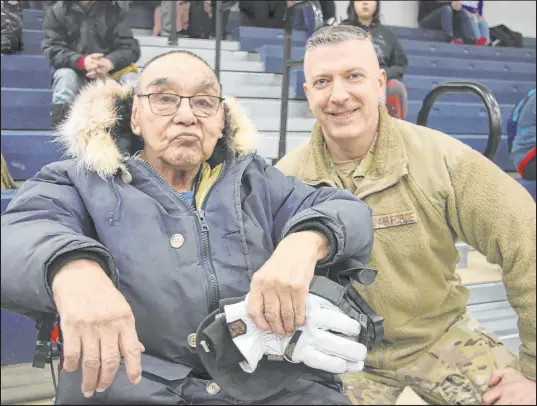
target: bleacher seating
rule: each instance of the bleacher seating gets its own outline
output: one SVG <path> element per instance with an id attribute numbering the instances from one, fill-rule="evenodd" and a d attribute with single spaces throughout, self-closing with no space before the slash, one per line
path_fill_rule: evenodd
<path id="1" fill-rule="evenodd" d="M 471 79 L 483 83 L 493 91 L 500 105 L 504 121 L 510 109 L 529 89 L 535 87 L 535 39 L 525 39 L 526 49 L 493 48 L 445 44 L 443 35 L 435 31 L 397 27 L 393 27 L 409 54 L 410 67 L 404 81 L 408 88 L 409 100 L 408 121 L 414 121 L 424 96 L 434 86 L 445 81 L 457 79 Z M 11 174 L 17 180 L 25 180 L 34 175 L 44 164 L 63 158 L 60 146 L 52 141 L 48 111 L 51 96 L 50 87 L 51 81 L 49 63 L 41 56 L 42 25 L 43 11 L 24 10 L 24 37 L 25 49 L 22 55 L 2 56 L 2 120 L 1 147 Z M 223 41 L 221 81 L 226 95 L 237 97 L 262 134 L 259 149 L 261 154 L 268 158 L 277 158 L 281 88 L 281 72 L 283 35 L 281 30 L 246 27 L 238 27 L 233 31 L 234 41 Z M 487 139 L 486 110 L 475 96 L 462 94 L 441 96 L 431 112 L 429 125 L 450 134 L 479 151 L 484 151 Z M 469 307 L 474 315 L 484 326 L 496 332 L 514 351 L 519 343 L 514 312 L 507 303 L 503 286 L 496 282 L 470 286 L 471 293 Z M 31 362 L 36 333 L 30 321 L 2 310 L 2 365 L 18 362 Z M 291 79 L 287 148 L 291 149 L 308 137 L 314 120 L 302 91 L 303 71 L 297 68 Z M 142 56 L 140 66 L 151 56 L 168 50 L 167 39 L 141 36 Z M 180 39 L 179 46 L 189 48 L 213 64 L 214 41 Z M 495 161 L 504 170 L 512 172 L 514 168 L 508 154 L 504 136 Z M 136 22 L 138 28 L 149 29 L 153 26 L 146 13 L 131 6 L 131 22 Z M 307 34 L 296 31 L 293 35 L 293 46 L 303 48 Z M 2 191 L 2 213 L 16 191 Z M 518 180 L 531 194 L 535 199 L 535 182 Z M 297 48 L 294 52 L 297 57 L 304 51 Z"/>

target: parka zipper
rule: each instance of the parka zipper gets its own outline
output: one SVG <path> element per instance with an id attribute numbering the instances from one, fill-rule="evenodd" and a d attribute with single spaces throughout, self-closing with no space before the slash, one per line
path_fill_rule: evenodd
<path id="1" fill-rule="evenodd" d="M 208 304 L 209 312 L 216 310 L 219 305 L 220 295 L 217 277 L 214 268 L 211 257 L 209 234 L 209 227 L 205 217 L 204 211 L 207 199 L 212 190 L 221 178 L 226 166 L 224 161 L 222 168 L 214 182 L 206 193 L 201 204 L 201 208 L 197 210 L 190 205 L 181 193 L 171 186 L 160 174 L 155 168 L 142 158 L 137 158 L 149 169 L 151 173 L 159 179 L 162 183 L 166 185 L 169 191 L 176 197 L 190 210 L 194 213 L 197 220 L 197 227 L 201 237 L 201 250 L 200 254 L 202 258 L 201 264 L 203 272 L 209 286 Z M 193 198 L 195 203 L 195 195 Z"/>

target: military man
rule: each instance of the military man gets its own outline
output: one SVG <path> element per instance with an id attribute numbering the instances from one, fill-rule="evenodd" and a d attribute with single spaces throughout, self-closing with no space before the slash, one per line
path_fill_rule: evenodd
<path id="1" fill-rule="evenodd" d="M 372 43 L 361 28 L 342 25 L 322 28 L 307 41 L 304 64 L 306 97 L 317 120 L 310 139 L 285 156 L 276 166 L 288 175 L 293 175 L 312 186 L 329 185 L 347 189 L 373 207 L 375 240 L 370 260 L 380 273 L 374 285 L 357 288 L 376 312 L 385 318 L 385 338 L 368 354 L 364 373 L 343 375 L 347 393 L 355 404 L 393 404 L 405 387 L 409 386 L 428 402 L 439 404 L 535 404 L 536 279 L 535 204 L 530 195 L 516 182 L 482 155 L 448 135 L 390 117 L 380 101 L 385 92 L 386 74 L 379 66 Z M 517 358 L 498 338 L 478 325 L 465 311 L 469 291 L 456 282 L 455 268 L 459 258 L 455 243 L 463 240 L 485 255 L 488 261 L 501 266 L 509 301 L 516 312 L 522 344 Z"/>

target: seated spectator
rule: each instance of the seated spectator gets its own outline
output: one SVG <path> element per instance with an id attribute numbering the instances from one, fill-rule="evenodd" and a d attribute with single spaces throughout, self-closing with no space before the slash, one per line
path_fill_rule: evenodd
<path id="1" fill-rule="evenodd" d="M 485 45 L 486 41 L 481 38 L 474 37 L 474 31 L 472 25 L 472 16 L 462 8 L 461 1 L 440 0 L 436 1 L 428 0 L 420 0 L 418 14 L 418 23 L 421 28 L 430 29 L 441 30 L 447 33 L 452 43 L 457 44 L 469 43 L 480 45 Z"/>
<path id="2" fill-rule="evenodd" d="M 152 35 L 155 36 L 164 36 L 168 37 L 170 35 L 171 27 L 172 1 L 161 1 L 161 4 L 154 9 L 154 27 Z M 181 36 L 187 36 L 187 32 L 189 21 L 190 1 L 176 1 L 176 32 Z"/>
<path id="3" fill-rule="evenodd" d="M 178 50 L 158 55 L 146 63 L 137 88 L 108 81 L 89 85 L 75 101 L 72 112 L 57 136 L 74 158 L 49 164 L 22 186 L 2 217 L 2 232 L 10 236 L 1 240 L 1 307 L 40 320 L 45 313 L 59 314 L 64 359 L 56 394 L 56 404 L 248 404 L 226 390 L 224 380 L 212 375 L 219 360 L 228 361 L 219 368 L 248 376 L 258 372 L 280 376 L 276 389 L 259 381 L 250 388 L 261 404 L 349 404 L 336 373 L 362 370 L 367 347 L 355 341 L 361 329 L 360 323 L 329 303 L 308 293 L 316 268 L 347 266 L 352 259 L 367 264 L 373 241 L 372 213 L 367 205 L 347 191 L 328 187 L 314 188 L 279 172 L 254 151 L 255 128 L 232 102 L 222 97 L 222 87 L 209 65 L 195 54 Z M 227 302 L 223 320 L 243 324 L 235 327 L 205 341 L 195 333 L 202 322 Z M 143 138 L 143 150 L 126 157 L 115 142 L 121 138 Z M 281 378 L 290 365 L 287 360 L 310 368 L 288 380 Z M 218 352 L 217 348 L 226 350 L 210 366 L 200 352 Z M 228 388 L 243 384 L 226 378 Z M 261 360 L 267 353 L 282 361 Z"/>
<path id="4" fill-rule="evenodd" d="M 11 1 L 1 0 L 1 54 L 10 54 L 18 52 L 22 49 L 22 33 L 23 27 L 21 2 L 17 1 Z"/>
<path id="5" fill-rule="evenodd" d="M 62 1 L 56 3 L 47 10 L 44 19 L 44 36 L 42 47 L 45 57 L 49 60 L 53 70 L 51 117 L 52 126 L 56 127 L 62 120 L 80 89 L 89 81 L 109 77 L 122 82 L 133 82 L 137 80 L 137 69 L 136 62 L 140 55 L 139 43 L 133 36 L 127 21 L 127 13 L 120 1 Z"/>
<path id="6" fill-rule="evenodd" d="M 407 69 L 408 61 L 404 50 L 393 31 L 380 23 L 380 1 L 354 1 L 350 0 L 347 10 L 348 19 L 341 24 L 358 26 L 367 31 L 374 45 L 379 62 L 380 67 L 386 71 L 387 78 L 386 91 L 386 105 L 391 116 L 397 118 L 404 119 L 407 111 L 408 98 L 406 88 L 402 81 L 403 76 Z"/>
<path id="7" fill-rule="evenodd" d="M 532 89 L 518 104 L 514 109 L 508 121 L 507 127 L 509 152 L 517 170 L 522 177 L 529 180 L 536 180 L 536 90 Z"/>
<path id="8" fill-rule="evenodd" d="M 272 1 L 239 1 L 240 19 L 240 26 L 248 26 L 270 28 L 283 28 L 287 9 L 287 0 L 274 0 Z"/>
<path id="9" fill-rule="evenodd" d="M 468 12 L 472 18 L 471 22 L 472 26 L 472 36 L 478 39 L 476 43 L 484 45 L 488 45 L 490 42 L 490 31 L 489 26 L 487 22 L 483 16 L 483 1 L 462 1 L 462 6 L 466 12 Z"/>

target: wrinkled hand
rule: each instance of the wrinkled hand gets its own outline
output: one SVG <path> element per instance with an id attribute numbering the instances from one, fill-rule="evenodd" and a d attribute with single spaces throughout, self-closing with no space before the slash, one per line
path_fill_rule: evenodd
<path id="1" fill-rule="evenodd" d="M 271 331 L 280 336 L 284 336 L 293 333 L 296 327 L 305 324 L 305 317 L 306 299 L 317 261 L 327 256 L 327 241 L 324 235 L 315 231 L 305 231 L 290 234 L 282 240 L 266 263 L 253 275 L 250 290 L 248 305 L 248 314 L 258 328 L 265 331 Z"/>
<path id="2" fill-rule="evenodd" d="M 483 401 L 485 405 L 490 405 L 494 404 L 503 405 L 536 405 L 536 382 L 527 378 L 519 371 L 509 368 L 494 371 L 491 379 L 488 384 L 492 388 L 485 393 L 483 397 Z"/>
<path id="3" fill-rule="evenodd" d="M 58 311 L 63 338 L 64 363 L 63 367 L 68 373 L 78 369 L 80 357 L 82 360 L 82 391 L 85 397 L 91 397 L 95 390 L 100 393 L 111 386 L 120 364 L 120 354 L 124 357 L 127 376 L 132 383 L 137 384 L 141 379 L 141 354 L 144 350 L 143 345 L 138 340 L 133 313 L 129 305 L 121 293 L 116 289 L 111 280 L 96 262 L 88 260 L 74 260 L 59 270 L 52 282 L 53 295 Z"/>

